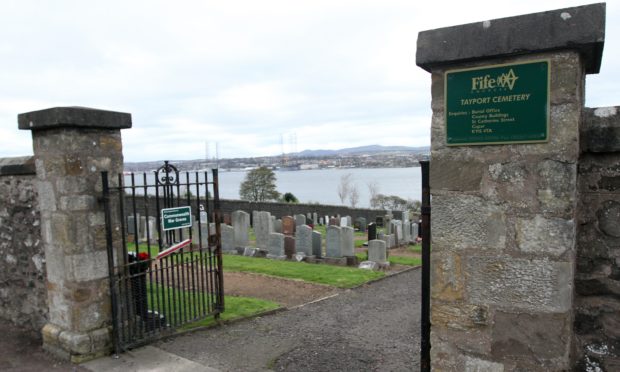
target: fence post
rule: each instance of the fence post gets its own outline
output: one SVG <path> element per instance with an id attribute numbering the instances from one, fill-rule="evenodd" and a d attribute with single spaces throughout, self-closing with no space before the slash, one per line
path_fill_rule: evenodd
<path id="1" fill-rule="evenodd" d="M 43 348 L 60 357 L 78 363 L 110 352 L 111 342 L 110 328 L 111 322 L 111 309 L 108 276 L 108 260 L 106 246 L 105 216 L 102 195 L 101 171 L 108 171 L 113 174 L 122 172 L 123 166 L 122 146 L 120 128 L 131 128 L 131 114 L 78 107 L 57 107 L 18 115 L 19 129 L 31 130 L 32 134 L 41 216 L 41 232 L 46 261 L 49 315 L 47 324 L 43 328 Z"/>

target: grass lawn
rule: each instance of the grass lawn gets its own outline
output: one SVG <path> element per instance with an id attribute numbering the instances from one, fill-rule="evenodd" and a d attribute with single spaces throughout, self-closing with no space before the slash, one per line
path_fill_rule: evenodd
<path id="1" fill-rule="evenodd" d="M 250 272 L 263 274 L 293 279 L 297 279 L 309 282 L 329 285 L 344 288 L 350 288 L 364 283 L 377 278 L 383 277 L 384 273 L 365 270 L 355 268 L 327 265 L 319 265 L 300 262 L 281 261 L 232 255 L 224 255 L 223 267 L 225 271 Z"/>
<path id="2" fill-rule="evenodd" d="M 147 294 L 151 310 L 155 310 L 165 315 L 168 323 L 173 324 L 179 324 L 184 316 L 190 319 L 193 310 L 200 308 L 206 299 L 204 293 L 199 292 L 195 293 L 189 291 L 179 290 L 175 290 L 169 287 L 154 284 L 147 286 Z M 225 296 L 225 311 L 220 314 L 220 320 L 231 320 L 248 317 L 263 312 L 276 309 L 281 305 L 271 301 L 247 297 Z M 179 329 L 184 330 L 199 327 L 208 326 L 216 323 L 215 316 L 209 316 L 200 320 L 182 325 Z M 170 299 L 174 301 L 174 305 L 168 307 L 163 305 L 164 299 Z M 183 310 L 188 312 L 183 315 Z M 150 300 L 154 300 L 152 304 Z"/>

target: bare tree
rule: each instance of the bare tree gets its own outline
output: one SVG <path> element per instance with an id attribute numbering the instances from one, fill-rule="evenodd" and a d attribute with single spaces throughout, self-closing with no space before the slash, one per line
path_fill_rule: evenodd
<path id="1" fill-rule="evenodd" d="M 350 193 L 351 181 L 352 173 L 348 173 L 342 176 L 341 176 L 337 191 L 342 204 L 345 204 L 345 201 Z"/>
<path id="2" fill-rule="evenodd" d="M 354 208 L 356 207 L 358 202 L 359 202 L 359 193 L 358 189 L 356 185 L 352 185 L 350 188 L 349 193 L 349 200 L 352 208 Z"/>
<path id="3" fill-rule="evenodd" d="M 379 194 L 379 186 L 377 182 L 373 181 L 366 184 L 369 192 L 370 198 L 370 204 L 372 208 L 377 208 L 378 206 L 377 201 L 377 197 Z"/>

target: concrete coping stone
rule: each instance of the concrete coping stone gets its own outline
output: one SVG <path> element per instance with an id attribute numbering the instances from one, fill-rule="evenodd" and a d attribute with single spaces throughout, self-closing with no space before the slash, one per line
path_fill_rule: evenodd
<path id="1" fill-rule="evenodd" d="M 607 152 L 616 152 L 620 151 L 620 142 L 616 139 L 620 138 L 620 106 L 610 106 L 612 107 L 588 108 L 584 108 L 582 124 L 580 127 L 580 146 L 582 152 L 604 153 Z"/>
<path id="2" fill-rule="evenodd" d="M 120 112 L 102 110 L 84 107 L 55 107 L 46 109 L 24 113 L 18 115 L 18 128 L 22 130 L 36 130 L 62 128 L 87 128 L 110 129 L 124 129 L 132 127 L 132 123 L 131 114 Z"/>
<path id="3" fill-rule="evenodd" d="M 33 156 L 24 156 L 20 157 L 0 158 L 0 176 L 21 175 L 35 175 L 36 171 Z"/>
<path id="4" fill-rule="evenodd" d="M 569 50 L 578 51 L 584 60 L 586 73 L 598 73 L 600 69 L 605 35 L 605 17 L 606 7 L 605 2 L 587 5 L 516 16 L 423 31 L 419 33 L 417 41 L 416 64 L 429 72 L 436 67 L 461 64 L 472 61 L 543 52 Z"/>

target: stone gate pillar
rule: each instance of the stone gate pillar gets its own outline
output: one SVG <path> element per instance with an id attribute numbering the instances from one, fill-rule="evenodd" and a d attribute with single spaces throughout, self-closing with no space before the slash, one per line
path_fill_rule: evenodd
<path id="1" fill-rule="evenodd" d="M 579 153 L 579 127 L 584 104 L 585 74 L 599 71 L 604 40 L 605 4 L 583 6 L 420 32 L 417 44 L 417 64 L 432 74 L 432 119 L 430 176 L 433 214 L 432 237 L 431 361 L 433 369 L 455 371 L 570 370 L 573 285 L 576 240 L 577 164 Z"/>
<path id="2" fill-rule="evenodd" d="M 122 145 L 120 129 L 131 127 L 131 114 L 76 107 L 57 107 L 18 115 L 19 129 L 31 130 L 32 134 L 41 216 L 41 233 L 46 259 L 49 318 L 42 332 L 45 349 L 63 358 L 77 362 L 102 355 L 110 350 L 111 340 L 109 328 L 111 324 L 111 314 L 103 205 L 99 200 L 102 190 L 101 171 L 108 171 L 112 174 L 122 173 L 123 169 Z"/>

